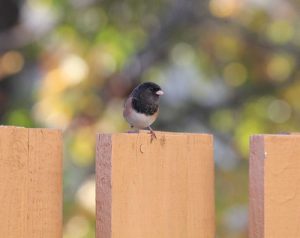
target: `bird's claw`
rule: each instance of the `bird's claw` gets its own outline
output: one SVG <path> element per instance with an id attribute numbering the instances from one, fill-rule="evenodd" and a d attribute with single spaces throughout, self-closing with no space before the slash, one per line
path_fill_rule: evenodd
<path id="1" fill-rule="evenodd" d="M 155 132 L 153 130 L 149 130 L 151 131 L 149 132 L 151 136 L 151 138 L 150 142 L 153 143 L 151 142 L 155 139 L 157 139 Z"/>

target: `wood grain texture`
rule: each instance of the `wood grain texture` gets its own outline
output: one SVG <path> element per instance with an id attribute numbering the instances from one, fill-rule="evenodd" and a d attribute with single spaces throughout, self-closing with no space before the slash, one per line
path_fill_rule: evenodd
<path id="1" fill-rule="evenodd" d="M 99 135 L 97 155 L 97 220 L 97 238 L 133 238 L 137 237 L 150 238 L 211 238 L 215 237 L 214 198 L 214 169 L 212 136 L 203 134 L 195 134 L 156 132 L 157 139 L 150 143 L 150 135 L 144 132 L 136 134 Z M 109 192 L 110 195 L 103 194 L 104 191 Z"/>
<path id="2" fill-rule="evenodd" d="M 256 202 L 254 198 L 249 198 L 254 202 L 250 207 L 251 210 L 261 209 L 259 207 L 263 206 L 263 232 L 259 234 L 261 236 L 253 236 L 253 238 L 280 238 L 285 237 L 292 238 L 296 238 L 300 237 L 300 182 L 300 135 L 292 134 L 290 135 L 264 135 L 259 143 L 263 145 L 264 156 L 263 163 L 263 187 L 262 192 L 264 197 L 262 206 L 262 201 L 258 199 Z M 254 176 L 262 172 L 258 172 L 261 168 L 256 169 L 257 174 L 254 171 L 250 177 L 250 182 L 255 180 Z M 256 198 L 259 194 L 254 195 Z M 251 150 L 255 149 L 254 146 Z M 259 223 L 258 219 L 256 222 Z"/>
<path id="3" fill-rule="evenodd" d="M 0 231 L 1 237 L 10 238 L 62 238 L 62 142 L 61 134 L 58 130 L 40 129 L 31 129 L 11 127 L 0 127 L 0 226 Z"/>

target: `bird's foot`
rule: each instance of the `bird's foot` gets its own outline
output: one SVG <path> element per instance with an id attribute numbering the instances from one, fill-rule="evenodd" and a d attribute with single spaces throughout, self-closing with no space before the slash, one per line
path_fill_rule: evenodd
<path id="1" fill-rule="evenodd" d="M 157 139 L 155 132 L 153 131 L 151 127 L 149 127 L 150 132 L 148 133 L 152 136 L 151 137 L 150 143 L 153 143 L 151 142 L 155 139 Z"/>

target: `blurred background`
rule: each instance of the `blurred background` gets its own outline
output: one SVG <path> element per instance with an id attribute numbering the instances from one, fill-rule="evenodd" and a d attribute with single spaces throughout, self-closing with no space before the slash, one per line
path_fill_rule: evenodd
<path id="1" fill-rule="evenodd" d="M 95 132 L 123 132 L 129 129 L 122 117 L 122 102 L 136 84 L 145 81 L 152 81 L 161 85 L 165 92 L 161 102 L 161 115 L 153 127 L 158 130 L 213 133 L 215 137 L 217 238 L 247 238 L 248 180 L 248 142 L 250 134 L 296 131 L 300 129 L 300 0 L 158 0 L 148 1 L 126 0 L 0 0 L 0 124 L 33 127 L 60 128 L 64 130 L 64 238 L 95 238 L 94 170 Z"/>

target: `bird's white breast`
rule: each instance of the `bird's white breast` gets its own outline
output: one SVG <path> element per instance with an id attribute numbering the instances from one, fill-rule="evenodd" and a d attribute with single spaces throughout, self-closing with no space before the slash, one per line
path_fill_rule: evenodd
<path id="1" fill-rule="evenodd" d="M 127 121 L 133 126 L 136 128 L 142 129 L 147 127 L 149 126 L 155 121 L 156 117 L 154 116 L 148 116 L 144 114 L 136 112 L 135 110 L 130 110 L 130 111 L 126 116 Z"/>

